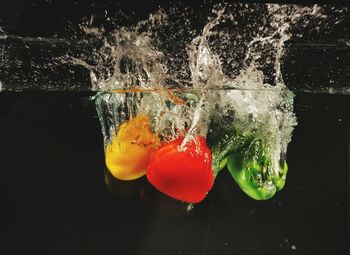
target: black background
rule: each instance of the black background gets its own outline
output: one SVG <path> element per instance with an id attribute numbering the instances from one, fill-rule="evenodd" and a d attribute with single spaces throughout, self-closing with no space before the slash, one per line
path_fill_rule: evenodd
<path id="1" fill-rule="evenodd" d="M 182 0 L 127 0 L 122 1 L 118 0 L 0 0 L 0 26 L 9 33 L 15 35 L 36 37 L 37 36 L 45 37 L 58 36 L 63 36 L 70 32 L 70 27 L 73 28 L 83 20 L 93 15 L 98 18 L 101 18 L 101 22 L 108 27 L 106 20 L 101 17 L 113 17 L 120 16 L 120 10 L 128 17 L 124 22 L 131 23 L 147 18 L 149 14 L 154 12 L 160 8 L 167 9 L 173 6 L 187 6 L 201 13 L 203 18 L 206 19 L 211 11 L 213 6 L 218 3 L 222 3 L 224 1 L 212 0 L 200 0 L 196 1 Z M 342 6 L 349 6 L 350 2 L 343 0 L 325 0 L 321 1 L 309 0 L 283 0 L 279 1 L 226 1 L 229 3 L 262 3 L 266 2 L 302 4 L 312 5 L 315 4 L 328 4 Z"/>
<path id="2" fill-rule="evenodd" d="M 35 92 L 9 93 L 1 92 L 0 100 L 0 254 L 210 254 L 310 254 L 348 254 L 349 220 L 349 96 L 296 94 L 296 110 L 299 125 L 295 128 L 288 152 L 289 170 L 286 187 L 271 200 L 262 202 L 252 200 L 242 193 L 226 170 L 219 174 L 214 187 L 205 200 L 188 213 L 184 204 L 177 202 L 158 193 L 143 179 L 125 184 L 106 178 L 104 163 L 102 136 L 93 101 L 89 100 L 88 94 L 78 93 L 49 93 Z M 113 13 L 119 8 L 132 17 L 128 22 L 144 18 L 160 6 L 167 7 L 174 3 L 166 1 L 71 1 L 65 0 L 53 1 L 0 0 L 0 26 L 13 35 L 26 36 L 60 37 L 73 33 L 69 29 L 91 14 Z M 180 1 L 208 11 L 214 2 Z M 105 179 L 110 183 L 108 189 Z"/>
<path id="3" fill-rule="evenodd" d="M 227 171 L 221 172 L 216 180 L 214 187 L 205 200 L 189 213 L 185 211 L 186 206 L 162 195 L 156 191 L 143 179 L 137 182 L 119 183 L 109 179 L 109 189 L 105 183 L 105 179 L 102 135 L 93 102 L 84 94 L 39 93 L 0 93 L 0 114 L 1 118 L 0 133 L 0 197 L 1 201 L 0 222 L 0 254 L 318 254 L 348 254 L 349 178 L 348 172 L 349 156 L 349 96 L 299 94 L 296 98 L 296 112 L 299 123 L 295 130 L 288 151 L 289 170 L 286 187 L 269 201 L 254 201 L 241 192 Z"/>

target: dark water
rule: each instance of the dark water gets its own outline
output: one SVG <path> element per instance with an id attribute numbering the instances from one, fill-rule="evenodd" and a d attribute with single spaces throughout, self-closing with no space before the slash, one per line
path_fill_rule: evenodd
<path id="1" fill-rule="evenodd" d="M 213 189 L 202 203 L 186 214 L 184 205 L 159 194 L 143 180 L 125 185 L 111 182 L 110 187 L 115 186 L 112 193 L 105 184 L 102 136 L 93 103 L 84 94 L 32 93 L 0 93 L 0 197 L 1 201 L 0 220 L 0 254 L 197 254 L 340 254 L 348 254 L 349 222 L 349 96 L 299 94 L 296 98 L 296 112 L 299 123 L 295 130 L 288 151 L 289 172 L 286 187 L 271 200 L 262 202 L 252 200 L 242 193 L 227 172 L 222 172 L 217 179 Z"/>

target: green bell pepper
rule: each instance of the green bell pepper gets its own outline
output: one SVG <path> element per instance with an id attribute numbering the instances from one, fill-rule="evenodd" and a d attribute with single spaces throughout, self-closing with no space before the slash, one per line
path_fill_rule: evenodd
<path id="1" fill-rule="evenodd" d="M 212 147 L 213 157 L 213 167 L 215 176 L 226 166 L 234 179 L 242 190 L 250 197 L 257 200 L 265 200 L 273 197 L 275 193 L 283 188 L 285 184 L 288 166 L 285 160 L 281 160 L 277 168 L 273 164 L 269 150 L 269 146 L 263 138 L 259 138 L 261 135 L 254 133 L 244 133 L 243 131 L 233 128 L 221 133 L 223 136 L 216 145 Z"/>
<path id="2" fill-rule="evenodd" d="M 244 146 L 228 155 L 227 160 L 227 167 L 236 182 L 245 193 L 252 198 L 258 200 L 265 200 L 274 196 L 276 192 L 280 190 L 284 187 L 288 168 L 286 161 L 283 160 L 277 171 L 274 171 L 272 162 L 267 149 L 266 144 L 263 139 L 257 139 L 255 138 Z"/>

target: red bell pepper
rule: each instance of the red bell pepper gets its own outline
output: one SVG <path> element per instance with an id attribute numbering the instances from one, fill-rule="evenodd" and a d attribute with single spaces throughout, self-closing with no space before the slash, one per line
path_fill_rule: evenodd
<path id="1" fill-rule="evenodd" d="M 181 144 L 183 143 L 184 137 L 180 137 L 172 141 L 162 144 L 152 156 L 146 174 L 150 183 L 160 191 L 173 198 L 190 203 L 198 203 L 203 200 L 210 189 L 212 188 L 214 180 L 214 176 L 212 168 L 212 158 L 210 150 L 206 144 L 205 138 L 199 135 L 190 141 L 181 148 Z"/>

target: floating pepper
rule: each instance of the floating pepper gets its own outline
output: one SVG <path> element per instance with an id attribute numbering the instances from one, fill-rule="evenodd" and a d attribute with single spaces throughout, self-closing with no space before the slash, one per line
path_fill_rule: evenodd
<path id="1" fill-rule="evenodd" d="M 180 137 L 172 141 L 162 144 L 153 155 L 147 170 L 147 177 L 151 184 L 160 191 L 173 198 L 190 203 L 198 203 L 203 200 L 208 192 L 213 187 L 214 177 L 212 167 L 212 158 L 211 153 L 206 144 L 205 138 L 199 135 L 182 147 L 181 148 L 184 138 Z"/>
<path id="2" fill-rule="evenodd" d="M 111 142 L 106 146 L 105 155 L 107 168 L 115 178 L 122 180 L 133 180 L 145 175 L 147 167 L 149 163 L 152 154 L 156 149 L 160 142 L 157 136 L 152 133 L 149 117 L 144 115 L 137 115 L 137 116 L 120 125 L 118 133 L 113 137 Z"/>

